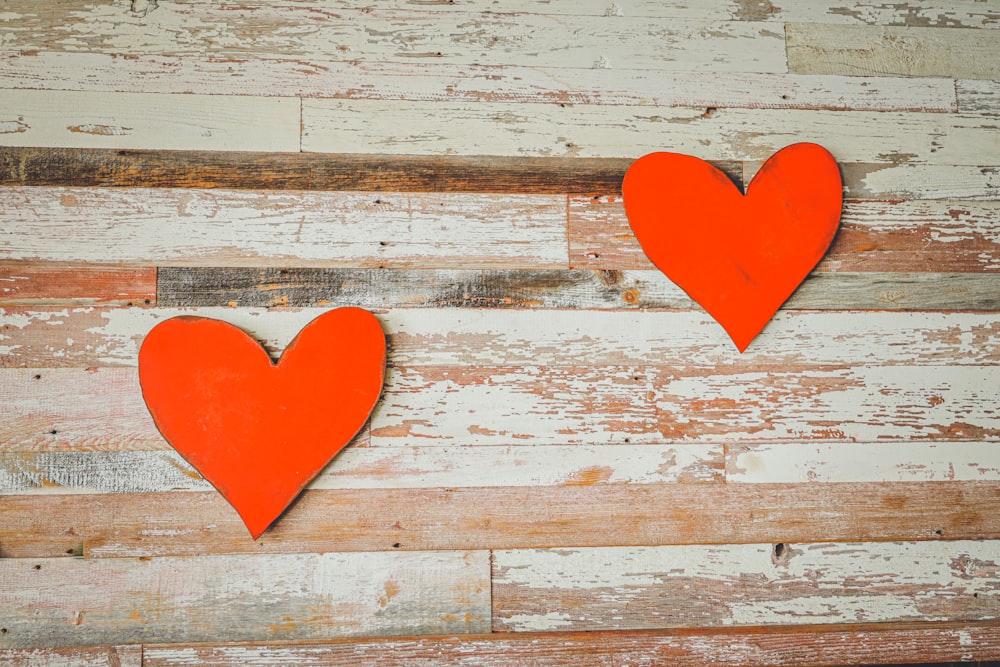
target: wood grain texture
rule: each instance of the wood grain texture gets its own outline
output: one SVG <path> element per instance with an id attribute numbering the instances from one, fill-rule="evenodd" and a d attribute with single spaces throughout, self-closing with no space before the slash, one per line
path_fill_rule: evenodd
<path id="1" fill-rule="evenodd" d="M 1000 34 L 995 30 L 969 30 L 906 26 L 847 26 L 789 23 L 786 27 L 789 72 L 809 74 L 829 74 L 867 76 L 937 76 L 966 79 L 1000 79 L 1000 66 L 995 57 L 1000 47 Z"/>
<path id="2" fill-rule="evenodd" d="M 845 192 L 848 197 L 862 199 L 882 199 L 981 200 L 994 201 L 1000 198 L 1000 165 L 992 164 L 973 166 L 915 165 L 902 162 L 898 166 L 881 164 L 840 164 L 845 184 Z"/>
<path id="3" fill-rule="evenodd" d="M 493 551 L 493 628 L 500 631 L 536 631 L 748 626 L 818 623 L 994 620 L 1000 599 L 1000 544 L 988 540 L 908 543 L 751 544 L 743 545 Z"/>
<path id="4" fill-rule="evenodd" d="M 139 645 L 118 645 L 116 646 L 91 646 L 56 648 L 30 648 L 18 649 L 0 648 L 0 662 L 8 667 L 143 667 L 143 648 Z"/>
<path id="5" fill-rule="evenodd" d="M 0 144 L 8 146 L 46 146 L 96 148 L 206 149 L 256 151 L 295 151 L 299 149 L 299 104 L 297 99 L 276 97 L 264 99 L 202 95 L 167 96 L 141 93 L 122 93 L 33 90 L 2 90 L 0 94 Z"/>
<path id="6" fill-rule="evenodd" d="M 0 305 L 79 305 L 100 304 L 130 306 L 135 305 L 151 305 L 155 303 L 157 286 L 157 273 L 155 268 L 147 267 L 129 268 L 109 267 L 50 265 L 31 263 L 8 262 L 0 264 Z"/>
<path id="7" fill-rule="evenodd" d="M 120 54 L 37 51 L 0 52 L 0 88 L 161 93 L 177 93 L 353 99 L 488 102 L 532 102 L 558 104 L 825 109 L 885 111 L 956 111 L 955 83 L 942 78 L 872 78 L 754 73 L 663 71 L 641 69 L 579 68 L 540 66 L 459 65 L 436 63 L 430 69 L 425 62 L 374 62 L 281 58 L 279 53 L 265 58 L 228 58 L 183 56 L 129 55 L 125 71 Z"/>
<path id="8" fill-rule="evenodd" d="M 0 259 L 87 263 L 113 262 L 146 265 L 269 266 L 444 266 L 458 268 L 561 268 L 566 266 L 566 200 L 564 196 L 478 194 L 253 192 L 240 190 L 44 188 L 0 188 L 0 216 L 7 221 L 6 246 L 0 249 Z"/>
<path id="9" fill-rule="evenodd" d="M 989 116 L 959 114 L 719 108 L 715 109 L 619 107 L 615 106 L 485 103 L 471 106 L 465 103 L 307 99 L 302 100 L 302 150 L 312 152 L 439 154 L 601 158 L 636 157 L 657 150 L 670 150 L 710 160 L 765 160 L 784 146 L 807 139 L 825 146 L 839 162 L 952 165 L 979 165 L 996 163 L 1000 139 Z"/>
<path id="10" fill-rule="evenodd" d="M 5 647 L 56 646 L 105 643 L 112 637 L 124 643 L 216 641 L 264 639 L 321 639 L 344 636 L 486 632 L 489 628 L 490 596 L 488 552 L 456 551 L 431 553 L 233 555 L 202 558 L 102 559 L 6 559 L 0 562 L 3 635 L 0 640 Z"/>
<path id="11" fill-rule="evenodd" d="M 527 663 L 539 667 L 564 667 L 583 664 L 605 667 L 621 665 L 669 664 L 681 667 L 700 667 L 707 664 L 742 666 L 769 665 L 805 665 L 839 667 L 845 664 L 879 664 L 912 660 L 915 656 L 930 663 L 988 660 L 1000 653 L 1000 631 L 991 623 L 969 623 L 959 624 L 932 623 L 906 624 L 895 627 L 864 625 L 842 626 L 812 626 L 803 631 L 785 628 L 726 629 L 726 633 L 688 630 L 654 631 L 523 633 L 497 633 L 481 636 L 388 638 L 373 640 L 348 640 L 303 644 L 260 644 L 171 646 L 151 645 L 143 647 L 143 662 L 150 667 L 181 667 L 294 664 L 306 667 L 325 667 L 377 664 L 392 667 L 426 665 L 502 667 Z"/>
<path id="12" fill-rule="evenodd" d="M 694 302 L 662 273 L 652 270 L 400 270 L 171 267 L 159 269 L 157 303 L 163 306 L 224 306 L 267 308 L 280 306 L 315 307 L 348 304 L 374 309 L 422 306 L 468 308 L 558 308 L 585 309 L 694 308 Z M 782 309 L 1000 310 L 1000 275 L 968 273 L 876 273 L 825 272 L 810 274 Z"/>
<path id="13" fill-rule="evenodd" d="M 960 113 L 978 113 L 995 116 L 1000 114 L 1000 81 L 972 80 L 958 80 L 956 84 L 957 96 Z"/>
<path id="14" fill-rule="evenodd" d="M 817 267 L 817 271 L 900 272 L 927 271 L 976 272 L 1000 270 L 1000 201 L 981 202 L 917 200 L 881 201 L 847 200 L 844 204 L 840 228 L 830 249 Z M 568 229 L 570 265 L 578 269 L 653 269 L 629 226 L 621 196 L 586 197 L 572 196 L 569 201 Z"/>
<path id="15" fill-rule="evenodd" d="M 0 496 L 4 521 L 0 526 L 0 557 L 14 559 L 83 555 L 92 558 L 245 553 L 367 552 L 405 550 L 509 549 L 636 545 L 807 543 L 819 535 L 829 541 L 1000 540 L 1000 482 L 902 482 L 889 484 L 595 484 L 590 486 L 308 490 L 259 541 L 252 541 L 235 511 L 216 493 L 178 493 Z"/>
<path id="16" fill-rule="evenodd" d="M 425 447 L 386 448 L 366 447 L 357 441 L 339 454 L 307 487 L 313 489 L 559 486 L 603 484 L 700 483 L 722 482 L 724 474 L 724 449 L 722 445 L 621 445 L 591 446 Z M 178 491 L 212 491 L 212 486 L 173 450 L 156 451 L 32 451 L 0 452 L 0 494 L 18 495 L 56 493 L 136 493 Z M 1000 472 L 992 476 L 980 474 L 979 479 L 1000 479 Z"/>

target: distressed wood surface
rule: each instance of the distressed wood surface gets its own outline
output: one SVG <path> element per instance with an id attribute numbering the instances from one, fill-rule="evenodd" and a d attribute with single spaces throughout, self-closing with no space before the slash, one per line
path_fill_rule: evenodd
<path id="1" fill-rule="evenodd" d="M 313 667 L 375 663 L 389 667 L 412 667 L 416 665 L 477 665 L 496 667 L 527 663 L 540 667 L 563 667 L 582 664 L 609 667 L 625 664 L 663 664 L 697 667 L 707 664 L 724 665 L 805 665 L 839 667 L 845 664 L 875 664 L 897 662 L 919 656 L 922 661 L 938 663 L 992 659 L 1000 650 L 999 630 L 991 623 L 938 624 L 924 623 L 892 627 L 868 625 L 809 627 L 807 632 L 778 628 L 731 629 L 724 633 L 686 630 L 613 632 L 499 633 L 481 636 L 387 638 L 375 640 L 347 640 L 311 644 L 143 646 L 143 663 L 151 667 L 177 667 L 292 664 Z"/>
<path id="2" fill-rule="evenodd" d="M 318 307 L 347 303 L 371 309 L 408 307 L 610 309 L 637 308 L 694 308 L 694 301 L 657 270 L 448 270 L 374 270 L 303 268 L 286 269 L 268 268 L 167 267 L 158 269 L 157 302 L 161 306 Z M 838 273 L 812 273 L 783 306 L 784 310 L 804 309 L 971 310 L 1000 310 L 1000 275 L 968 273 Z"/>
<path id="3" fill-rule="evenodd" d="M 121 54 L 20 51 L 0 53 L 0 89 L 48 89 L 156 93 L 184 93 L 352 99 L 493 102 L 651 106 L 729 107 L 951 112 L 957 110 L 955 84 L 948 79 L 876 78 L 721 72 L 701 73 L 686 71 L 665 72 L 641 69 L 435 64 L 432 70 L 423 62 L 371 62 L 281 58 L 276 56 L 252 59 L 130 55 L 124 72 Z"/>
<path id="4" fill-rule="evenodd" d="M 0 557 L 13 559 L 82 556 L 92 558 L 249 553 L 363 552 L 409 550 L 509 549 L 636 545 L 806 543 L 817 539 L 848 542 L 1000 539 L 1000 483 L 987 481 L 853 484 L 595 484 L 582 486 L 308 490 L 258 542 L 251 541 L 239 516 L 218 493 L 178 492 L 134 494 L 46 495 L 0 496 Z"/>
<path id="5" fill-rule="evenodd" d="M 0 143 L 9 146 L 47 146 L 97 148 L 133 148 L 297 151 L 299 147 L 299 102 L 293 98 L 256 98 L 201 95 L 168 96 L 142 93 L 99 93 L 41 90 L 2 90 L 0 94 Z"/>
<path id="6" fill-rule="evenodd" d="M 745 545 L 493 551 L 493 628 L 500 631 L 528 631 L 626 629 L 684 627 L 771 626 L 819 621 L 832 623 L 937 620 L 994 620 L 1000 604 L 1000 544 L 989 540 L 909 543 L 749 544 Z"/>
<path id="7" fill-rule="evenodd" d="M 55 646 L 106 643 L 113 638 L 124 643 L 278 639 L 322 639 L 343 636 L 488 632 L 490 615 L 489 553 L 453 551 L 432 553 L 232 555 L 198 558 L 106 559 L 0 559 L 0 598 L 3 602 L 0 622 L 7 630 L 0 639 L 6 647 Z"/>
<path id="8" fill-rule="evenodd" d="M 966 79 L 1000 79 L 1000 65 L 995 56 L 1000 48 L 1000 32 L 993 30 L 969 30 L 916 26 L 847 26 L 789 23 L 786 28 L 789 71 L 807 74 L 829 74 L 863 76 L 936 76 Z"/>
<path id="9" fill-rule="evenodd" d="M 93 304 L 129 306 L 136 305 L 152 305 L 156 302 L 157 282 L 157 270 L 150 267 L 124 268 L 117 267 L 69 266 L 58 264 L 47 265 L 34 263 L 6 262 L 0 264 L 0 306 L 15 305 L 88 305 Z"/>
<path id="10" fill-rule="evenodd" d="M 48 648 L 30 648 L 18 649 L 0 648 L 0 662 L 8 667 L 142 667 L 144 655 L 142 645 L 118 645 L 116 646 L 95 646 Z"/>
<path id="11" fill-rule="evenodd" d="M 995 116 L 1000 114 L 1000 81 L 966 80 L 956 81 L 957 96 L 959 109 L 962 113 L 978 113 Z"/>

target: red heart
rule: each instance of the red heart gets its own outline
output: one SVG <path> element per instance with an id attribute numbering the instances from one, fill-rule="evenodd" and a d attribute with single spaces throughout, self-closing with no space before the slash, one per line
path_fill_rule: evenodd
<path id="1" fill-rule="evenodd" d="M 342 308 L 322 314 L 301 330 L 276 365 L 258 343 L 231 324 L 202 317 L 176 317 L 158 324 L 146 336 L 139 353 L 139 377 L 143 396 L 156 424 L 165 439 L 233 505 L 256 540 L 300 492 L 361 429 L 381 394 L 385 368 L 385 337 L 375 316 L 359 308 Z"/>
<path id="2" fill-rule="evenodd" d="M 838 228 L 842 203 L 842 183 L 837 163 L 828 151 L 817 144 L 798 143 L 778 151 L 761 168 L 743 195 L 724 173 L 703 160 L 688 155 L 660 152 L 641 157 L 629 167 L 622 185 L 625 208 L 630 225 L 649 259 L 722 325 L 742 353 L 824 255 Z"/>

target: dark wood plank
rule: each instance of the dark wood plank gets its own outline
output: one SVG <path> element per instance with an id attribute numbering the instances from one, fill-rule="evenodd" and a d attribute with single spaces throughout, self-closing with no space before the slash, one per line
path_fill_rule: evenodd
<path id="1" fill-rule="evenodd" d="M 886 541 L 1000 538 L 1000 482 L 902 482 L 892 483 L 683 485 L 679 484 L 332 490 L 306 491 L 278 522 L 255 543 L 234 511 L 219 494 L 206 492 L 90 495 L 0 496 L 0 557 L 16 558 L 68 556 L 115 557 L 254 552 L 429 550 L 685 544 L 746 544 L 827 541 Z"/>
<path id="2" fill-rule="evenodd" d="M 351 305 L 373 309 L 413 307 L 610 309 L 625 308 L 693 308 L 693 301 L 659 271 L 579 270 L 431 270 L 201 267 L 166 267 L 159 269 L 157 302 L 162 306 L 309 307 Z M 788 309 L 988 310 L 1000 310 L 1000 273 L 836 273 L 812 273 L 783 308 Z"/>
<path id="3" fill-rule="evenodd" d="M 535 194 L 588 193 L 619 193 L 623 175 L 633 160 L 625 158 L 550 158 L 370 155 L 293 153 L 92 149 L 29 147 L 4 147 L 0 149 L 0 185 L 51 185 L 132 187 L 179 187 L 296 190 L 340 190 L 422 192 L 509 192 Z M 742 178 L 742 162 L 720 162 L 715 164 L 740 183 Z"/>

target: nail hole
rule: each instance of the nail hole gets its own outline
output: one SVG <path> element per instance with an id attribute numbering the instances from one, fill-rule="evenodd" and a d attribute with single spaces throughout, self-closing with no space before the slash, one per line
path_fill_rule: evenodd
<path id="1" fill-rule="evenodd" d="M 786 546 L 784 543 L 778 543 L 774 545 L 774 557 L 780 559 L 785 552 Z"/>
<path id="2" fill-rule="evenodd" d="M 76 552 L 72 549 L 65 550 L 67 555 L 74 555 L 75 553 Z"/>
<path id="3" fill-rule="evenodd" d="M 57 429 L 52 429 L 49 433 L 52 435 L 56 435 L 58 433 Z"/>
<path id="4" fill-rule="evenodd" d="M 389 242 L 381 241 L 379 242 L 380 246 L 387 246 Z"/>
<path id="5" fill-rule="evenodd" d="M 397 542 L 392 545 L 394 549 L 395 548 L 399 548 L 401 547 L 401 543 Z"/>
<path id="6" fill-rule="evenodd" d="M 8 630 L 7 628 L 0 628 L 0 633 L 5 634 L 9 631 Z"/>
<path id="7" fill-rule="evenodd" d="M 148 305 L 151 304 L 151 300 L 149 299 L 144 299 L 144 304 Z"/>
<path id="8" fill-rule="evenodd" d="M 38 570 L 40 570 L 42 566 L 39 564 L 37 564 L 33 566 L 33 569 Z"/>
<path id="9" fill-rule="evenodd" d="M 40 380 L 42 376 L 39 374 L 35 374 L 34 377 L 35 380 Z"/>
<path id="10" fill-rule="evenodd" d="M 943 535 L 943 530 L 939 529 L 935 531 L 935 533 L 936 535 L 941 536 Z"/>

